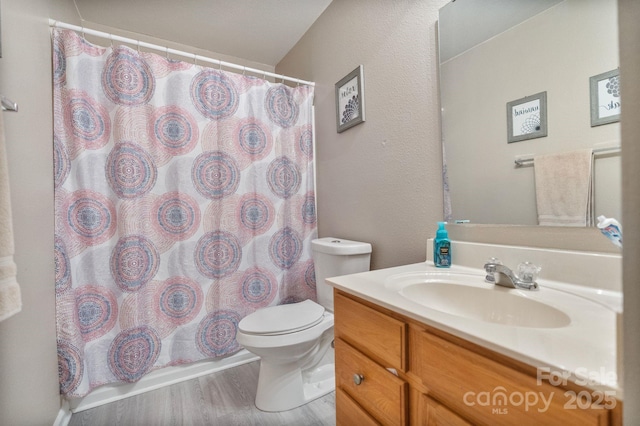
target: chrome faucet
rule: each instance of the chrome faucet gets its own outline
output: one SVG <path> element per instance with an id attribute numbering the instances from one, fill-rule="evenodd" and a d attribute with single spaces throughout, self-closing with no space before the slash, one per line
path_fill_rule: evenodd
<path id="1" fill-rule="evenodd" d="M 511 288 L 532 290 L 536 290 L 539 288 L 535 280 L 540 269 L 540 268 L 528 262 L 521 263 L 518 268 L 519 270 L 519 276 L 516 276 L 512 270 L 506 266 L 501 264 L 497 259 L 493 258 L 483 266 L 487 274 L 486 277 L 486 281 L 499 285 Z"/>

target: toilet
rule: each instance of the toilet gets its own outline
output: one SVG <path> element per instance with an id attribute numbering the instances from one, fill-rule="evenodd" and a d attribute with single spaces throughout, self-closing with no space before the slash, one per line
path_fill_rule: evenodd
<path id="1" fill-rule="evenodd" d="M 332 351 L 328 352 L 333 341 L 333 288 L 325 283 L 325 278 L 367 271 L 370 267 L 371 244 L 329 237 L 312 240 L 311 246 L 315 269 L 317 303 L 311 300 L 263 308 L 243 318 L 238 325 L 237 340 L 245 349 L 261 357 L 258 385 L 255 402 L 256 407 L 262 411 L 275 412 L 293 409 L 331 392 L 335 389 L 335 371 Z"/>

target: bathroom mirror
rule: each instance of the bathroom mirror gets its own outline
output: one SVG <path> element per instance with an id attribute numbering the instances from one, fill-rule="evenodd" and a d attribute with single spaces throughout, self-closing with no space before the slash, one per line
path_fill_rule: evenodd
<path id="1" fill-rule="evenodd" d="M 467 220 L 471 223 L 494 224 L 537 225 L 534 168 L 530 162 L 523 167 L 516 167 L 515 159 L 542 154 L 569 151 L 583 148 L 614 149 L 594 156 L 594 192 L 595 216 L 602 215 L 619 218 L 621 214 L 621 181 L 620 154 L 614 150 L 620 144 L 620 122 L 592 127 L 590 112 L 590 77 L 618 69 L 617 0 L 455 0 L 442 7 L 439 15 L 440 73 L 443 141 L 451 207 L 451 220 Z M 507 124 L 507 104 L 546 91 L 547 121 L 547 136 L 508 143 Z"/>

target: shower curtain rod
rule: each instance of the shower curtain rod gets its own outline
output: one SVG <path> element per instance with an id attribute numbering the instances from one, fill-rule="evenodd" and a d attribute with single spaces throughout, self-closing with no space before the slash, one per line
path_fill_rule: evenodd
<path id="1" fill-rule="evenodd" d="M 77 32 L 111 40 L 112 41 L 117 41 L 163 52 L 170 54 L 186 57 L 198 61 L 215 64 L 221 67 L 229 68 L 242 71 L 275 78 L 276 80 L 281 79 L 300 84 L 311 86 L 315 86 L 314 82 L 307 81 L 244 66 L 183 51 L 174 49 L 164 46 L 149 43 L 104 32 L 95 30 L 50 19 L 48 24 L 52 27 L 72 30 Z"/>

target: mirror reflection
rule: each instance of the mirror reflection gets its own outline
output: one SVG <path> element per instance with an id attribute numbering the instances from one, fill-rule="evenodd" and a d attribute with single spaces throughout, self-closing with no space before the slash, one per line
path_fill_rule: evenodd
<path id="1" fill-rule="evenodd" d="M 543 190 L 543 185 L 536 181 L 536 169 L 531 159 L 550 154 L 563 154 L 584 149 L 594 149 L 591 173 L 593 216 L 621 217 L 620 152 L 620 127 L 618 121 L 606 120 L 604 124 L 592 123 L 590 78 L 618 69 L 617 10 L 616 0 L 460 0 L 456 0 L 441 8 L 439 20 L 442 127 L 451 211 L 450 220 L 467 220 L 471 223 L 537 225 L 541 208 L 538 204 L 536 189 Z M 532 138 L 508 137 L 508 105 L 529 105 L 523 102 L 545 92 L 546 122 L 534 122 L 530 132 L 536 132 L 536 126 L 546 125 L 546 135 L 531 134 Z M 565 176 L 576 171 L 576 163 L 565 161 L 552 166 L 552 170 L 561 171 L 547 183 L 552 189 L 565 183 Z M 538 164 L 538 178 L 542 177 L 540 160 Z M 515 160 L 525 160 L 518 166 Z"/>

